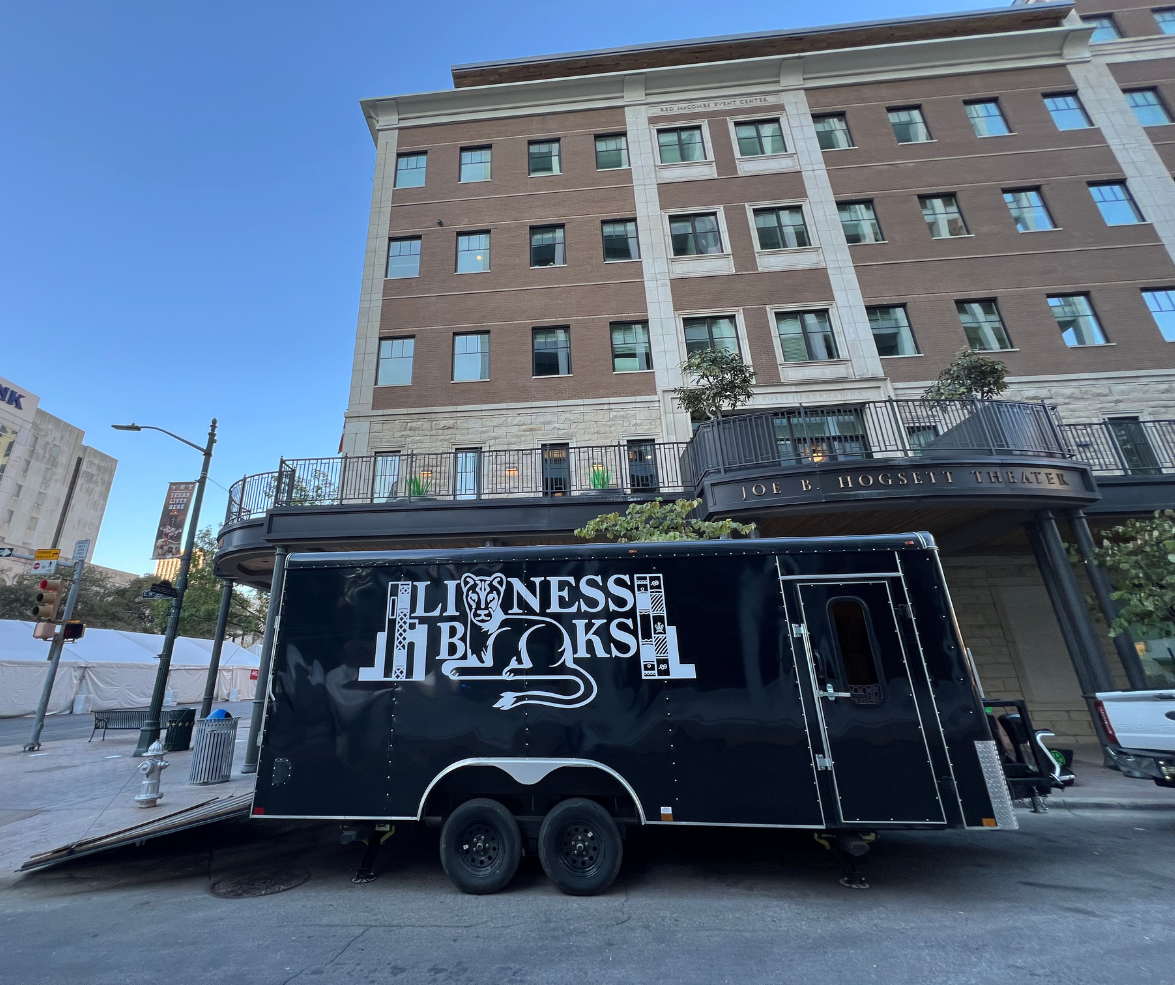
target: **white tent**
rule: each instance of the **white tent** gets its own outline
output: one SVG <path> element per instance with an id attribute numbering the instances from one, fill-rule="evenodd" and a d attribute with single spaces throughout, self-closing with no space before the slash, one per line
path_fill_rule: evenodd
<path id="1" fill-rule="evenodd" d="M 163 639 L 160 635 L 88 628 L 83 639 L 65 645 L 49 706 L 49 714 L 70 711 L 76 696 L 89 695 L 91 711 L 141 707 L 149 705 Z M 0 718 L 34 714 L 43 688 L 50 642 L 33 639 L 34 622 L 0 620 Z M 167 688 L 178 702 L 191 703 L 202 700 L 212 648 L 212 640 L 178 637 L 175 642 Z M 240 700 L 251 700 L 255 692 L 255 675 L 260 658 L 229 640 L 224 641 L 217 680 L 217 698 L 224 701 L 235 688 Z"/>

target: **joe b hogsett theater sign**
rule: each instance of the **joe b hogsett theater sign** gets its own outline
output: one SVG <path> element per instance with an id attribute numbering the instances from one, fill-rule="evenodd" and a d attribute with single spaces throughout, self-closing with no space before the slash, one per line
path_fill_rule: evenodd
<path id="1" fill-rule="evenodd" d="M 1100 499 L 1088 470 L 1070 465 L 987 463 L 953 463 L 948 467 L 903 466 L 889 467 L 875 463 L 862 467 L 810 466 L 801 471 L 767 474 L 757 470 L 754 475 L 716 475 L 705 483 L 712 507 L 725 510 L 808 503 L 884 499 L 898 499 L 911 501 L 1045 498 L 1053 502 L 1062 501 L 1084 504 Z"/>

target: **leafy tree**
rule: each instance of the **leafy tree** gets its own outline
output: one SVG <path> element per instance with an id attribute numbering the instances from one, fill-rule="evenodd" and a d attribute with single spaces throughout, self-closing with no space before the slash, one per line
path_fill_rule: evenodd
<path id="1" fill-rule="evenodd" d="M 223 581 L 215 576 L 213 560 L 217 546 L 212 530 L 209 526 L 198 532 L 179 624 L 179 635 L 210 640 L 214 637 L 223 588 Z M 230 604 L 227 635 L 232 638 L 255 637 L 263 633 L 267 606 L 267 601 L 251 589 L 235 587 Z M 171 603 L 165 599 L 154 602 L 159 633 L 165 631 Z"/>
<path id="2" fill-rule="evenodd" d="M 603 539 L 623 543 L 669 541 L 708 540 L 728 537 L 735 532 L 748 536 L 755 528 L 755 524 L 743 524 L 729 519 L 718 521 L 705 521 L 692 518 L 688 515 L 699 505 L 700 500 L 681 499 L 669 504 L 658 498 L 652 501 L 631 504 L 623 516 L 615 512 L 599 516 L 574 532 L 577 537 L 587 540 Z"/>
<path id="3" fill-rule="evenodd" d="M 716 419 L 722 417 L 723 409 L 727 407 L 733 412 L 739 405 L 749 402 L 753 396 L 754 370 L 744 362 L 739 354 L 722 349 L 707 349 L 694 352 L 680 367 L 685 375 L 693 378 L 694 385 L 679 387 L 672 392 L 685 411 L 695 419 L 701 418 Z"/>
<path id="4" fill-rule="evenodd" d="M 940 373 L 937 379 L 924 393 L 924 399 L 939 400 L 979 398 L 984 399 L 994 398 L 1007 389 L 1006 377 L 1007 368 L 1004 363 L 983 356 L 971 348 L 959 349 L 953 362 Z"/>
<path id="5" fill-rule="evenodd" d="M 1094 549 L 1094 560 L 1109 572 L 1115 589 L 1110 595 L 1120 608 L 1119 615 L 1110 628 L 1110 635 L 1115 636 L 1136 626 L 1149 630 L 1169 631 L 1175 620 L 1175 510 L 1156 511 L 1152 518 L 1131 520 L 1108 531 L 1101 546 Z"/>
<path id="6" fill-rule="evenodd" d="M 86 566 L 84 570 L 73 615 L 91 627 L 148 633 L 161 632 L 153 604 L 141 598 L 141 594 L 151 583 L 151 578 L 143 577 L 121 586 L 106 573 L 93 566 Z M 30 610 L 38 577 L 30 574 L 19 576 L 6 583 L 0 583 L 0 619 L 32 620 Z M 64 588 L 67 592 L 71 582 L 66 578 Z"/>

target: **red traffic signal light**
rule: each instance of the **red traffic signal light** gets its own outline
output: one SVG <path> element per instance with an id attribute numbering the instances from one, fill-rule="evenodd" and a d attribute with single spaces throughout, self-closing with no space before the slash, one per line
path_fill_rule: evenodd
<path id="1" fill-rule="evenodd" d="M 59 579 L 43 579 L 38 583 L 33 605 L 31 611 L 37 621 L 56 622 L 61 602 L 60 595 L 63 581 Z"/>

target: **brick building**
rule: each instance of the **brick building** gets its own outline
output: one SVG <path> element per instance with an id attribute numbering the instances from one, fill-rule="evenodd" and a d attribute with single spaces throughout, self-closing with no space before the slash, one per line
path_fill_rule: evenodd
<path id="1" fill-rule="evenodd" d="M 340 459 L 293 460 L 235 485 L 218 562 L 225 573 L 267 584 L 275 545 L 312 548 L 566 541 L 585 519 L 652 495 L 696 494 L 706 515 L 755 519 L 764 535 L 929 529 L 939 539 L 963 628 L 989 695 L 1027 696 L 1039 717 L 1069 739 L 1091 734 L 1081 691 L 1116 683 L 1175 685 L 1174 640 L 1116 642 L 1088 619 L 1058 538 L 1175 502 L 1175 125 L 1175 9 L 1085 0 L 1020 4 L 981 12 L 667 43 L 453 67 L 453 90 L 363 100 L 377 155 L 351 391 Z M 696 426 L 673 399 L 688 353 L 707 346 L 737 350 L 756 372 L 755 398 L 735 419 Z M 1008 366 L 1011 389 L 992 406 L 932 404 L 919 396 L 963 346 L 992 353 Z"/>

